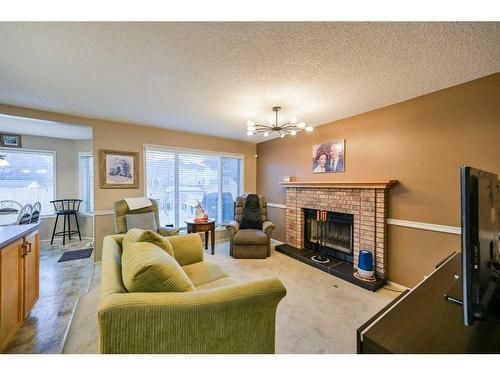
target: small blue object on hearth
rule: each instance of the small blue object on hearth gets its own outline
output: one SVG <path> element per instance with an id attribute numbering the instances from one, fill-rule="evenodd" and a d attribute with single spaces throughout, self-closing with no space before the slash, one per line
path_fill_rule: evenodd
<path id="1" fill-rule="evenodd" d="M 372 252 L 365 250 L 360 250 L 359 254 L 358 265 L 358 272 L 361 277 L 366 278 L 372 278 L 374 274 L 374 269 L 373 256 Z"/>

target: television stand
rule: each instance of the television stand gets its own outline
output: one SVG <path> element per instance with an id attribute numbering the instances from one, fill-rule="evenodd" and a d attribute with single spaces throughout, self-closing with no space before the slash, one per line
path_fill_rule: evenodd
<path id="1" fill-rule="evenodd" d="M 432 354 L 437 353 L 448 354 L 471 353 L 500 353 L 500 298 L 493 298 L 490 313 L 486 321 L 477 321 L 471 326 L 464 326 L 463 309 L 458 304 L 447 301 L 443 296 L 447 294 L 460 300 L 461 292 L 455 290 L 461 286 L 460 280 L 454 277 L 460 272 L 461 264 L 460 253 L 454 253 L 431 274 L 418 285 L 394 301 L 360 327 L 357 333 L 357 353 L 368 353 Z"/>

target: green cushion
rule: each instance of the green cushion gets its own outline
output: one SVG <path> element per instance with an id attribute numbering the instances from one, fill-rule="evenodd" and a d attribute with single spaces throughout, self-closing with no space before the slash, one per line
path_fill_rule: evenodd
<path id="1" fill-rule="evenodd" d="M 122 245 L 124 249 L 128 246 L 133 243 L 140 242 L 147 242 L 152 243 L 156 245 L 165 251 L 171 256 L 174 257 L 174 251 L 171 244 L 168 239 L 162 236 L 157 233 L 150 230 L 144 230 L 135 228 L 128 231 L 123 240 Z"/>
<path id="2" fill-rule="evenodd" d="M 176 260 L 165 251 L 153 243 L 145 242 L 136 242 L 130 244 L 123 249 L 122 262 L 122 278 L 125 288 L 130 292 L 188 292 L 194 290 L 194 286 L 186 274 Z"/>
<path id="3" fill-rule="evenodd" d="M 219 279 L 230 276 L 217 264 L 204 261 L 200 262 L 194 263 L 182 267 L 185 272 L 194 285 L 195 287 L 212 282 Z"/>
<path id="4" fill-rule="evenodd" d="M 174 236 L 167 239 L 171 244 L 174 250 L 175 258 L 179 263 L 182 266 L 199 262 L 203 261 L 203 248 L 201 239 L 199 234 L 195 233 L 190 234 Z"/>

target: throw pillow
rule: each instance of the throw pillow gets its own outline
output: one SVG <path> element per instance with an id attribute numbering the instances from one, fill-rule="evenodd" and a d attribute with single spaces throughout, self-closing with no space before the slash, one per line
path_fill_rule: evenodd
<path id="1" fill-rule="evenodd" d="M 158 233 L 158 227 L 155 219 L 154 212 L 149 212 L 138 214 L 126 214 L 126 219 L 127 231 L 133 228 L 137 228 L 145 230 L 151 230 Z"/>
<path id="2" fill-rule="evenodd" d="M 152 243 L 159 247 L 165 251 L 171 256 L 174 257 L 174 251 L 172 246 L 169 240 L 162 236 L 157 233 L 150 230 L 145 230 L 134 228 L 135 229 L 130 229 L 124 237 L 122 243 L 122 248 L 124 249 L 128 246 L 133 243 L 140 242 L 147 242 Z"/>
<path id="3" fill-rule="evenodd" d="M 123 252 L 122 259 L 122 278 L 125 288 L 130 292 L 189 292 L 195 289 L 193 284 L 177 261 L 171 256 L 153 243 L 143 242 L 135 242 L 126 247 Z"/>

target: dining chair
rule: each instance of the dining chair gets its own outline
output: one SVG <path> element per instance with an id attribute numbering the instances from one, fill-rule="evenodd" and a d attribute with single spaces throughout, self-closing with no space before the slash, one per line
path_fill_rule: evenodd
<path id="1" fill-rule="evenodd" d="M 41 212 L 41 204 L 40 202 L 36 202 L 33 206 L 33 209 L 30 220 L 30 223 L 36 223 L 39 221 Z"/>
<path id="2" fill-rule="evenodd" d="M 18 202 L 13 200 L 3 200 L 1 201 L 0 202 L 0 214 L 6 214 L 4 215 L 11 214 L 15 214 L 19 212 L 22 208 L 22 204 Z"/>
<path id="3" fill-rule="evenodd" d="M 18 225 L 22 225 L 29 224 L 31 220 L 31 216 L 33 211 L 33 206 L 30 204 L 26 204 L 26 205 L 22 207 L 19 213 L 16 223 Z"/>

